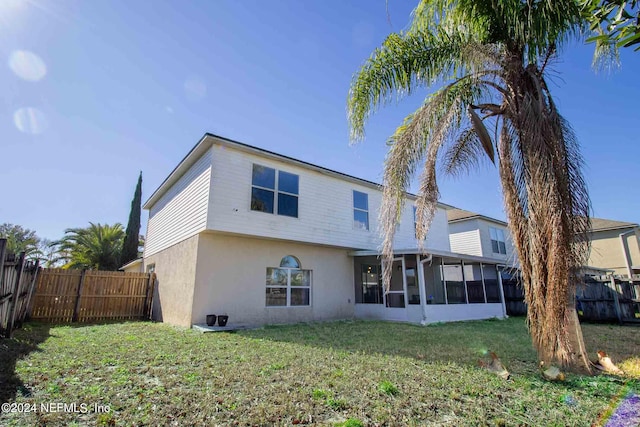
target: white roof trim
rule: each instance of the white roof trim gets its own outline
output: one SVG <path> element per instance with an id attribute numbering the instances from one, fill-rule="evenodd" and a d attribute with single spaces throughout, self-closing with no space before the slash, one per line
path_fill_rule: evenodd
<path id="1" fill-rule="evenodd" d="M 504 260 L 492 258 L 456 253 L 448 251 L 436 250 L 427 248 L 423 250 L 416 248 L 410 248 L 406 249 L 394 249 L 394 254 L 400 255 L 411 254 L 428 254 L 443 257 L 456 258 L 464 261 L 479 262 L 501 265 L 508 265 Z M 353 251 L 348 254 L 351 256 L 357 257 L 360 256 L 376 256 L 380 255 L 380 252 L 375 250 L 363 250 L 359 251 Z"/>
<path id="2" fill-rule="evenodd" d="M 508 227 L 508 223 L 504 221 L 494 218 L 479 214 L 476 215 L 452 220 L 448 220 L 449 223 L 455 223 L 462 222 L 479 219 L 498 224 L 503 226 Z"/>

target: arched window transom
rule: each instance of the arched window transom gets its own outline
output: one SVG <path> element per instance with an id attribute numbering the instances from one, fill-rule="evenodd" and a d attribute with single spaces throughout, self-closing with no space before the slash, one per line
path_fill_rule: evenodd
<path id="1" fill-rule="evenodd" d="M 291 255 L 286 255 L 288 256 L 283 257 L 280 263 L 280 267 L 285 268 L 301 268 L 301 264 L 299 260 L 295 257 Z"/>

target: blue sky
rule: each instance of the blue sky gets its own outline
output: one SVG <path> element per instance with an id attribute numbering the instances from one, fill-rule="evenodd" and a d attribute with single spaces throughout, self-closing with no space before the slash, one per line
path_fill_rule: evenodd
<path id="1" fill-rule="evenodd" d="M 389 32 L 404 29 L 416 1 L 394 0 L 386 0 L 336 1 L 139 1 L 1 0 L 0 5 L 0 173 L 1 191 L 0 222 L 16 223 L 37 231 L 42 238 L 59 239 L 66 228 L 87 226 L 89 222 L 126 223 L 138 172 L 143 171 L 143 200 L 147 198 L 206 131 L 380 183 L 386 140 L 403 118 L 423 101 L 418 95 L 388 106 L 370 119 L 365 143 L 349 146 L 345 103 L 352 75 Z M 638 134 L 640 87 L 640 53 L 622 51 L 622 69 L 608 76 L 595 74 L 590 67 L 592 48 L 577 42 L 567 48 L 553 67 L 552 89 L 563 114 L 572 123 L 582 145 L 595 216 L 635 222 L 640 222 L 637 178 L 640 149 Z M 487 166 L 467 177 L 441 179 L 441 201 L 491 216 L 504 218 L 496 168 Z"/>

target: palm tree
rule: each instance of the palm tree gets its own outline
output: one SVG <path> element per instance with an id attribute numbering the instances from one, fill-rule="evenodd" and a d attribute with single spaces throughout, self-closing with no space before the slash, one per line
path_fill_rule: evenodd
<path id="1" fill-rule="evenodd" d="M 383 234 L 383 277 L 387 288 L 391 273 L 394 231 L 404 204 L 404 193 L 418 168 L 422 167 L 417 205 L 417 236 L 422 245 L 434 214 L 439 194 L 435 169 L 441 158 L 444 173 L 458 174 L 469 170 L 486 160 L 497 162 L 508 220 L 518 255 L 528 311 L 527 324 L 540 359 L 546 363 L 557 363 L 574 370 L 591 372 L 574 306 L 576 285 L 579 281 L 578 268 L 584 264 L 588 249 L 587 231 L 590 225 L 588 193 L 581 172 L 581 159 L 576 138 L 569 124 L 559 112 L 546 83 L 547 68 L 562 47 L 572 39 L 579 37 L 586 28 L 576 1 L 469 0 L 422 0 L 414 11 L 411 25 L 407 31 L 390 35 L 353 77 L 348 100 L 348 114 L 352 141 L 363 140 L 366 121 L 372 112 L 389 101 L 439 83 L 445 85 L 427 96 L 422 106 L 408 116 L 389 139 L 390 148 L 385 162 L 383 200 L 380 217 Z"/>
<path id="2" fill-rule="evenodd" d="M 24 251 L 26 256 L 29 259 L 36 259 L 40 254 L 39 246 L 40 240 L 35 231 L 21 227 L 23 226 L 6 223 L 0 224 L 0 238 L 7 239 L 7 251 L 16 255 Z"/>
<path id="3" fill-rule="evenodd" d="M 67 262 L 63 268 L 80 269 L 89 269 L 115 271 L 119 268 L 122 246 L 125 235 L 122 225 L 118 223 L 111 225 L 106 225 L 90 223 L 90 226 L 86 228 L 72 228 L 65 230 L 65 235 L 58 243 L 61 253 L 66 253 L 68 258 Z"/>

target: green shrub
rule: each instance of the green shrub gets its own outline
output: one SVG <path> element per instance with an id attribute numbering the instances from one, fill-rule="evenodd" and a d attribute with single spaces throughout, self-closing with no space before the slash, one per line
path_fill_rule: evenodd
<path id="1" fill-rule="evenodd" d="M 392 383 L 389 381 L 384 380 L 386 381 L 382 381 L 379 385 L 379 391 L 383 393 L 388 395 L 393 396 L 397 395 L 399 392 L 398 388 Z"/>

